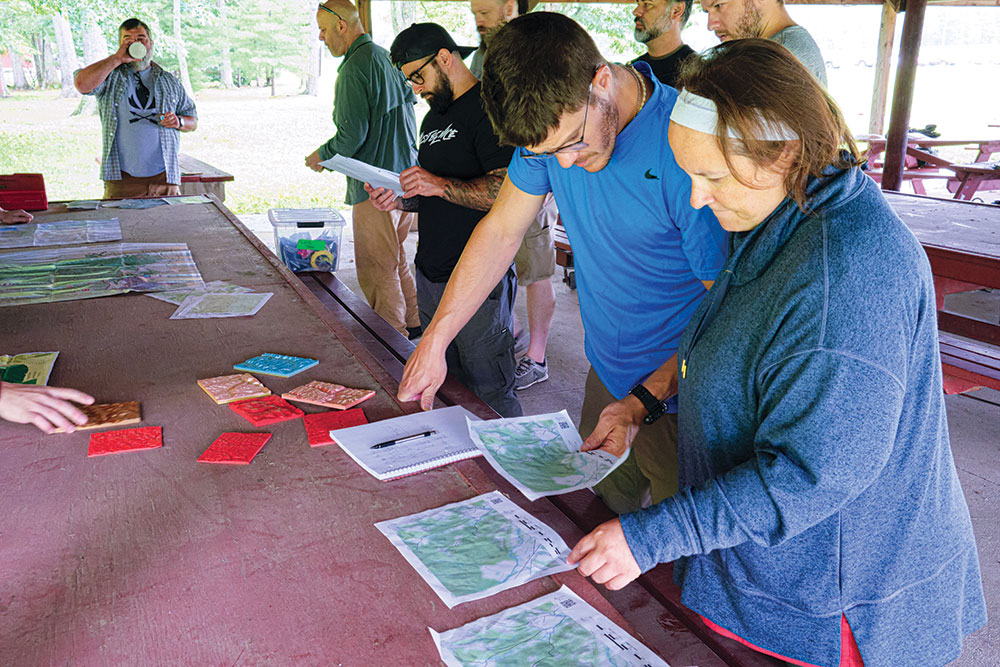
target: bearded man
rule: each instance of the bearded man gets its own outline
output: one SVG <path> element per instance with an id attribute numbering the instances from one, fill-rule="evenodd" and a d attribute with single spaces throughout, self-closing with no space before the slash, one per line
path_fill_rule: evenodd
<path id="1" fill-rule="evenodd" d="M 74 77 L 74 84 L 79 93 L 97 96 L 103 142 L 101 176 L 105 183 L 104 198 L 179 195 L 181 176 L 178 158 L 180 132 L 194 132 L 198 124 L 195 105 L 177 78 L 152 61 L 154 46 L 150 28 L 136 17 L 123 22 L 119 28 L 119 49 L 114 54 L 77 71 Z"/>
<path id="2" fill-rule="evenodd" d="M 674 87 L 682 62 L 695 51 L 681 41 L 681 31 L 688 21 L 692 8 L 692 0 L 637 0 L 636 7 L 633 11 L 635 19 L 634 38 L 639 42 L 646 45 L 648 51 L 631 62 L 647 62 L 653 73 L 661 83 Z"/>

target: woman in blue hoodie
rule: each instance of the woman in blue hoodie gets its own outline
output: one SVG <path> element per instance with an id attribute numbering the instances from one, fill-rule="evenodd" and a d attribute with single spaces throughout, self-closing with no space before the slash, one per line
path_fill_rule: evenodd
<path id="1" fill-rule="evenodd" d="M 678 351 L 680 492 L 658 504 L 601 525 L 578 544 L 569 557 L 582 574 L 618 589 L 658 563 L 673 561 L 685 604 L 705 617 L 710 626 L 763 651 L 799 665 L 940 666 L 959 656 L 963 637 L 985 624 L 986 611 L 972 526 L 950 450 L 943 394 L 932 274 L 921 246 L 861 169 L 852 137 L 835 103 L 795 57 L 767 39 L 727 41 L 690 61 L 681 76 L 682 92 L 672 112 L 668 138 L 678 163 L 692 178 L 692 206 L 709 206 L 730 235 L 730 256 L 720 276 L 686 328 Z"/>

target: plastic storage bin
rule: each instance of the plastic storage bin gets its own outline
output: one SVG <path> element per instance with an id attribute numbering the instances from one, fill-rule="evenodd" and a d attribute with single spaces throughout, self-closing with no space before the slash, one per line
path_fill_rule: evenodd
<path id="1" fill-rule="evenodd" d="M 0 208 L 10 210 L 23 209 L 29 211 L 47 210 L 48 206 L 44 182 L 42 174 L 26 173 L 17 173 L 19 174 L 0 175 Z"/>
<path id="2" fill-rule="evenodd" d="M 334 272 L 338 269 L 343 228 L 346 223 L 340 213 L 333 209 L 269 209 L 268 216 L 273 227 L 276 253 L 284 264 L 293 272 L 316 271 Z"/>

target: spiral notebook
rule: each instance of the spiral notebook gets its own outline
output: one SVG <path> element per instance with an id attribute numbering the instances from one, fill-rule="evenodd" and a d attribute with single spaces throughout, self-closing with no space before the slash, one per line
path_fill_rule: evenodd
<path id="1" fill-rule="evenodd" d="M 477 417 L 460 405 L 412 414 L 330 432 L 330 436 L 352 459 L 373 476 L 382 481 L 395 479 L 477 456 L 482 455 L 469 436 L 466 418 L 477 421 Z"/>

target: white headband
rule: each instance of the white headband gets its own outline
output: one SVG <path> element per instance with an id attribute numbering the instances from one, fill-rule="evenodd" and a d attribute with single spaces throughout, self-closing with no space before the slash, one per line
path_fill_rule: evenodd
<path id="1" fill-rule="evenodd" d="M 707 134 L 715 135 L 717 130 L 718 114 L 715 103 L 707 98 L 694 94 L 687 90 L 681 90 L 676 101 L 669 120 L 685 127 Z M 763 136 L 756 138 L 762 141 L 788 141 L 800 139 L 797 134 L 783 123 L 773 124 L 762 119 Z M 736 139 L 743 139 L 734 128 L 728 127 L 728 137 Z"/>

